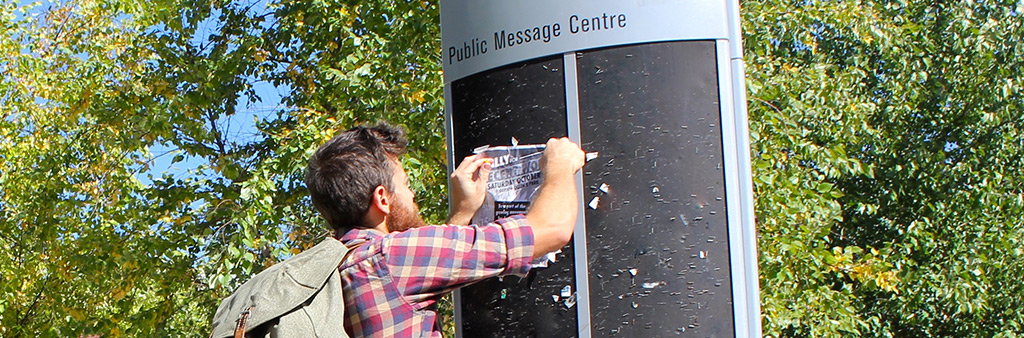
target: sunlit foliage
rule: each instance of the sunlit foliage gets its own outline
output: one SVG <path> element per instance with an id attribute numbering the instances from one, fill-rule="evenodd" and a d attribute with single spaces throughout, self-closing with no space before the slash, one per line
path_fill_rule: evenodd
<path id="1" fill-rule="evenodd" d="M 353 124 L 387 120 L 407 127 L 414 144 L 404 162 L 428 220 L 441 221 L 446 215 L 438 1 L 150 1 L 78 0 L 66 2 L 4 2 L 0 7 L 0 271 L 0 337 L 155 336 L 203 337 L 217 301 L 249 276 L 310 245 L 329 232 L 312 210 L 301 180 L 307 157 L 321 142 Z M 764 332 L 771 337 L 909 337 L 946 336 L 1013 337 L 1023 333 L 1024 281 L 1024 187 L 1024 113 L 1024 33 L 1021 1 L 805 1 L 743 0 L 742 6 L 756 191 Z"/>

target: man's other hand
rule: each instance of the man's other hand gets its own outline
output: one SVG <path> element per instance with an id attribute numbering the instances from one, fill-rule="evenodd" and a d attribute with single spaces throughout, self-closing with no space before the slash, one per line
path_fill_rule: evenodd
<path id="1" fill-rule="evenodd" d="M 450 177 L 449 183 L 451 198 L 451 212 L 447 224 L 465 225 L 469 224 L 477 210 L 482 206 L 487 194 L 486 187 L 490 173 L 492 159 L 477 155 L 472 155 L 465 158 L 453 172 Z"/>

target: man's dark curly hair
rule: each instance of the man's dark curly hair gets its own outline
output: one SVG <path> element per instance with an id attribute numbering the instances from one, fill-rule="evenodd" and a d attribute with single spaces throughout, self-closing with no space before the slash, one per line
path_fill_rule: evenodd
<path id="1" fill-rule="evenodd" d="M 315 207 L 339 236 L 349 229 L 367 227 L 363 220 L 369 208 L 374 189 L 378 186 L 383 186 L 390 192 L 394 191 L 392 179 L 398 157 L 405 153 L 408 143 L 405 132 L 402 128 L 382 123 L 372 127 L 358 126 L 336 135 L 318 149 L 309 161 L 305 181 Z"/>

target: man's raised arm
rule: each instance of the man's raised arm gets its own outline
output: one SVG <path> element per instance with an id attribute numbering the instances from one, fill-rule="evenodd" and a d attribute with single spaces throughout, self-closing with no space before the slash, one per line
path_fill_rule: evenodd
<path id="1" fill-rule="evenodd" d="M 578 145 L 564 137 L 549 139 L 540 162 L 542 177 L 542 183 L 532 204 L 526 215 L 527 220 L 533 231 L 535 240 L 533 257 L 537 258 L 561 248 L 567 244 L 571 238 L 576 222 L 579 205 L 577 187 L 575 175 L 583 166 L 585 162 L 585 154 Z"/>

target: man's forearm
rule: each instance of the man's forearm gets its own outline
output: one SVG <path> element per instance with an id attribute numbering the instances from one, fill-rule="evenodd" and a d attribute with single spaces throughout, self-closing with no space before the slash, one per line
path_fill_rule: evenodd
<path id="1" fill-rule="evenodd" d="M 571 238 L 577 217 L 578 209 L 578 195 L 575 175 L 570 173 L 554 173 L 545 176 L 537 194 L 526 216 L 529 223 L 534 233 L 535 240 L 534 257 L 539 257 L 545 254 L 559 249 L 568 243 Z"/>

